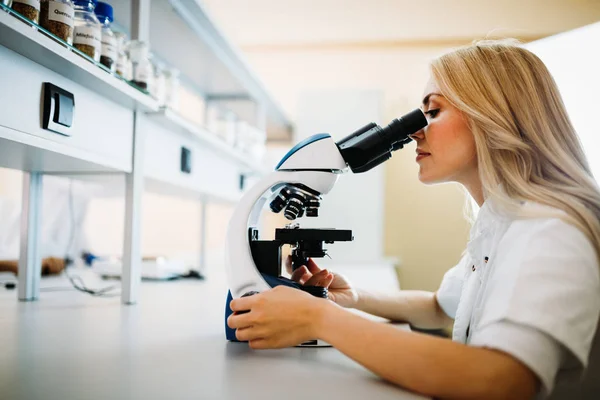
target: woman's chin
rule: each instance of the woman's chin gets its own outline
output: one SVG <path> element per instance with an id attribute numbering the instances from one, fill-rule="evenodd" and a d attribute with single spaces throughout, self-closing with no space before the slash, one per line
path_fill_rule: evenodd
<path id="1" fill-rule="evenodd" d="M 430 173 L 425 172 L 420 170 L 418 176 L 419 181 L 424 184 L 429 185 L 440 183 L 444 183 L 444 180 L 440 178 L 440 177 Z"/>

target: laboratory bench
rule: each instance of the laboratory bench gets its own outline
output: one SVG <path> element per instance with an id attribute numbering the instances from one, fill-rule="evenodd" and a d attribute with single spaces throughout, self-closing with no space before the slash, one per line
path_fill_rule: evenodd
<path id="1" fill-rule="evenodd" d="M 334 348 L 291 348 L 276 350 L 251 350 L 246 343 L 227 342 L 224 337 L 225 277 L 221 270 L 213 270 L 205 281 L 191 280 L 159 282 L 142 282 L 140 289 L 140 303 L 134 307 L 123 307 L 117 298 L 99 298 L 71 290 L 45 292 L 44 288 L 70 288 L 63 276 L 42 281 L 41 302 L 18 302 L 14 293 L 0 288 L 0 397 L 7 400 L 120 399 L 361 399 L 423 399 L 382 380 Z M 88 286 L 101 287 L 112 285 L 111 281 L 95 281 L 82 274 Z"/>

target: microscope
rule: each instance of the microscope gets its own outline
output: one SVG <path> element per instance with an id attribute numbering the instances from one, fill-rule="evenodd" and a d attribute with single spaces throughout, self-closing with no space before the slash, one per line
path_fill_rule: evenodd
<path id="1" fill-rule="evenodd" d="M 225 313 L 226 340 L 236 341 L 235 330 L 227 327 L 227 318 L 231 315 L 230 302 L 235 298 L 250 296 L 280 285 L 292 287 L 322 298 L 328 298 L 328 288 L 302 285 L 281 276 L 281 249 L 283 245 L 291 245 L 292 271 L 307 264 L 309 258 L 325 257 L 328 251 L 322 246 L 339 241 L 353 241 L 352 231 L 335 229 L 301 229 L 298 224 L 291 224 L 275 229 L 275 240 L 259 240 L 258 223 L 267 202 L 272 213 L 283 212 L 286 219 L 292 221 L 302 217 L 313 218 L 318 217 L 322 197 L 331 191 L 340 174 L 350 171 L 354 173 L 363 173 L 379 165 L 390 158 L 392 152 L 400 149 L 411 140 L 410 136 L 426 126 L 427 121 L 421 109 L 415 109 L 384 127 L 371 123 L 363 127 L 336 143 L 329 134 L 316 134 L 296 144 L 281 160 L 272 172 L 264 177 L 248 190 L 238 204 L 230 220 L 225 243 L 226 271 L 229 290 Z M 325 345 L 315 340 L 300 345 L 316 347 Z"/>

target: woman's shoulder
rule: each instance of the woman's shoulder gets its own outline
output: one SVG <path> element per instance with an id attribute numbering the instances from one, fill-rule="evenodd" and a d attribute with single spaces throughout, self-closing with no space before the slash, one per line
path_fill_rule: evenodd
<path id="1" fill-rule="evenodd" d="M 533 202 L 525 202 L 522 206 L 519 213 L 508 219 L 507 228 L 499 244 L 503 247 L 521 248 L 525 252 L 543 252 L 563 257 L 568 255 L 587 258 L 597 258 L 595 249 L 591 241 L 577 225 L 574 219 L 569 216 L 567 212 L 561 209 Z"/>

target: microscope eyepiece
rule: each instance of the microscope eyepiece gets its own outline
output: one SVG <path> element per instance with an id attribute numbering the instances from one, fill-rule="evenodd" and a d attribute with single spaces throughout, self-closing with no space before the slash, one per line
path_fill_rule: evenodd
<path id="1" fill-rule="evenodd" d="M 416 109 L 403 116 L 390 122 L 391 123 L 382 128 L 374 123 L 369 124 L 336 143 L 342 156 L 350 168 L 355 173 L 366 172 L 390 158 L 393 151 L 400 149 L 407 143 L 411 141 L 410 135 L 414 134 L 427 125 L 427 121 L 421 109 Z"/>

